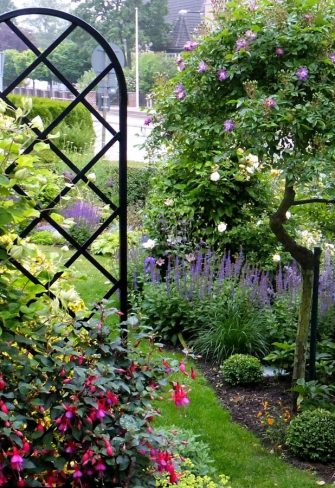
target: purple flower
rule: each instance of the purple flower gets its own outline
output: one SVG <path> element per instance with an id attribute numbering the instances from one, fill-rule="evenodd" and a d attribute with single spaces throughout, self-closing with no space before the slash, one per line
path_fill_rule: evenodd
<path id="1" fill-rule="evenodd" d="M 146 117 L 144 121 L 144 125 L 148 126 L 153 122 L 153 118 L 151 116 L 147 116 L 149 117 Z"/>
<path id="2" fill-rule="evenodd" d="M 278 47 L 275 49 L 275 53 L 277 57 L 283 57 L 285 53 L 284 49 L 282 47 Z"/>
<path id="3" fill-rule="evenodd" d="M 203 73 L 207 71 L 208 70 L 208 66 L 203 60 L 201 61 L 200 62 L 198 66 L 197 72 L 199 73 Z"/>
<path id="4" fill-rule="evenodd" d="M 252 41 L 251 42 L 256 40 L 257 36 L 257 34 L 251 30 L 249 30 L 245 32 L 245 39 L 246 37 L 248 41 Z"/>
<path id="5" fill-rule="evenodd" d="M 248 42 L 243 36 L 236 41 L 236 50 L 246 49 L 248 46 Z"/>
<path id="6" fill-rule="evenodd" d="M 148 256 L 150 257 L 145 258 L 144 263 L 144 269 L 146 273 L 148 273 L 152 272 L 153 268 L 154 268 L 156 263 L 156 259 L 154 257 Z"/>
<path id="7" fill-rule="evenodd" d="M 176 61 L 177 67 L 177 68 L 179 71 L 183 71 L 184 70 L 186 66 L 184 61 L 182 57 L 180 56 L 178 56 Z"/>
<path id="8" fill-rule="evenodd" d="M 223 68 L 217 71 L 217 77 L 219 81 L 224 81 L 228 78 L 229 74 L 227 70 Z"/>
<path id="9" fill-rule="evenodd" d="M 298 80 L 302 81 L 306 81 L 308 79 L 309 73 L 308 68 L 303 66 L 303 67 L 298 68 L 295 74 L 298 79 Z"/>
<path id="10" fill-rule="evenodd" d="M 335 52 L 334 52 L 329 55 L 329 59 L 335 64 Z"/>
<path id="11" fill-rule="evenodd" d="M 264 102 L 263 102 L 266 108 L 271 109 L 275 108 L 277 105 L 277 104 L 276 100 L 271 97 L 264 99 Z"/>
<path id="12" fill-rule="evenodd" d="M 100 222 L 101 214 L 100 209 L 96 206 L 87 201 L 82 200 L 78 200 L 63 211 L 63 215 L 67 218 L 72 218 L 77 225 L 86 227 L 89 229 L 93 229 L 97 227 Z"/>
<path id="13" fill-rule="evenodd" d="M 225 132 L 232 132 L 234 130 L 235 126 L 234 122 L 230 119 L 228 119 L 223 122 Z"/>
<path id="14" fill-rule="evenodd" d="M 198 43 L 194 41 L 187 41 L 184 46 L 183 49 L 186 51 L 191 51 L 195 49 L 198 45 Z"/>
<path id="15" fill-rule="evenodd" d="M 182 84 L 178 84 L 176 88 L 174 94 L 175 92 L 175 95 L 178 100 L 182 100 L 186 97 L 186 93 L 183 85 Z"/>

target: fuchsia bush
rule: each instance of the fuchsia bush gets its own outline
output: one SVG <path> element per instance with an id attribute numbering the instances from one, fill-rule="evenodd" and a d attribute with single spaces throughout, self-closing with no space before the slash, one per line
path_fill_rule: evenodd
<path id="1" fill-rule="evenodd" d="M 44 327 L 35 330 L 30 338 L 4 330 L 0 350 L 0 487 L 18 487 L 33 486 L 48 487 L 77 486 L 82 488 L 105 486 L 116 487 L 155 486 L 155 473 L 168 474 L 171 483 L 178 482 L 178 469 L 175 458 L 161 435 L 156 435 L 151 423 L 159 413 L 152 403 L 168 383 L 166 376 L 172 371 L 179 371 L 188 376 L 184 362 L 155 360 L 151 352 L 141 353 L 138 347 L 125 348 L 119 338 L 111 340 L 110 329 L 104 325 L 101 317 L 87 323 L 61 324 L 51 332 Z M 171 398 L 177 406 L 186 406 L 189 402 L 186 389 L 177 382 L 172 382 Z M 141 331 L 133 337 L 136 344 L 148 337 Z"/>

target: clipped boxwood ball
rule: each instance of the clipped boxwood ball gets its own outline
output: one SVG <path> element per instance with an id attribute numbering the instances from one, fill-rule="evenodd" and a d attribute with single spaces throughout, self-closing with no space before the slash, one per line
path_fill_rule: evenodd
<path id="1" fill-rule="evenodd" d="M 287 430 L 286 443 L 289 448 L 294 454 L 303 459 L 323 462 L 335 460 L 335 414 L 323 409 L 316 409 L 314 410 L 307 410 L 296 416 L 291 422 Z"/>
<path id="2" fill-rule="evenodd" d="M 236 354 L 231 356 L 226 360 L 223 363 L 221 367 L 221 371 L 224 377 L 224 379 L 228 384 L 233 385 L 256 383 L 262 379 L 263 373 L 263 368 L 260 361 L 256 357 L 249 355 L 240 354 Z"/>

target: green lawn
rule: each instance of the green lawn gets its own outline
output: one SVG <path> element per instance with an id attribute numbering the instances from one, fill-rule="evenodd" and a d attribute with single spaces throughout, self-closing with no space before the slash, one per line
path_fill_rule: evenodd
<path id="1" fill-rule="evenodd" d="M 209 444 L 218 472 L 225 474 L 231 478 L 232 488 L 308 488 L 317 486 L 317 478 L 311 474 L 295 468 L 286 463 L 276 454 L 271 453 L 263 447 L 256 436 L 231 420 L 229 412 L 221 406 L 212 389 L 208 384 L 202 374 L 198 370 L 197 379 L 193 381 L 183 377 L 182 382 L 191 387 L 190 404 L 187 408 L 178 409 L 166 395 L 166 401 L 158 403 L 163 415 L 156 422 L 157 426 L 166 426 L 173 425 L 191 429 Z M 106 287 L 105 280 L 97 270 L 82 257 L 75 263 L 75 269 L 79 274 L 87 272 L 88 280 L 74 278 L 74 283 L 81 295 L 87 303 L 94 302 Z M 98 258 L 101 263 L 110 266 L 109 258 Z M 54 248 L 43 246 L 44 251 L 50 252 L 56 250 Z M 180 355 L 169 353 L 168 354 L 175 357 Z"/>

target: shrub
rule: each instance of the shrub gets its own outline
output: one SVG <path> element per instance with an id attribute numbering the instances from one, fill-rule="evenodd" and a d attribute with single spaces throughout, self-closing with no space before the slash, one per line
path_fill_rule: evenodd
<path id="1" fill-rule="evenodd" d="M 49 245 L 61 244 L 64 243 L 65 239 L 56 231 L 46 230 L 42 230 L 35 233 L 30 237 L 30 241 L 34 243 L 34 244 Z"/>
<path id="2" fill-rule="evenodd" d="M 112 232 L 104 232 L 92 243 L 91 248 L 92 253 L 99 255 L 99 254 L 104 255 L 118 255 L 119 249 L 119 231 L 114 231 Z M 137 231 L 128 231 L 127 235 L 128 241 L 128 245 L 130 248 L 138 244 L 141 234 Z"/>
<path id="3" fill-rule="evenodd" d="M 64 149 L 69 147 L 81 151 L 86 150 L 88 146 L 92 144 L 95 138 L 93 126 L 92 118 L 89 112 L 83 105 L 79 104 L 71 111 L 59 125 L 51 132 L 55 133 L 60 132 L 60 137 L 54 143 Z M 70 102 L 37 97 L 32 97 L 33 105 L 28 117 L 32 119 L 37 116 L 41 117 L 45 127 L 51 123 L 54 119 L 60 115 Z M 9 98 L 17 107 L 22 107 L 24 103 L 23 98 L 19 95 L 10 95 Z"/>
<path id="4" fill-rule="evenodd" d="M 147 167 L 129 167 L 127 171 L 127 183 L 128 187 L 127 200 L 129 205 L 134 204 L 143 206 L 148 192 L 149 180 L 153 171 Z M 98 167 L 96 171 L 97 177 L 97 185 L 105 189 L 106 193 L 110 195 L 113 200 L 118 201 L 119 195 L 119 171 L 118 167 L 112 166 L 109 162 L 99 170 Z"/>
<path id="5" fill-rule="evenodd" d="M 268 321 L 272 321 L 271 310 L 266 308 L 258 308 L 245 291 L 236 287 L 232 289 L 231 295 L 227 292 L 214 297 L 208 303 L 205 309 L 198 310 L 198 314 L 205 315 L 205 319 L 202 323 L 194 325 L 193 330 L 195 339 L 191 341 L 195 351 L 200 354 L 219 363 L 233 353 L 252 354 L 262 356 L 267 352 L 269 346 L 268 325 Z"/>
<path id="6" fill-rule="evenodd" d="M 162 435 L 156 436 L 151 427 L 151 422 L 158 412 L 150 403 L 166 383 L 161 357 L 154 358 L 154 350 L 142 352 L 130 343 L 126 350 L 119 338 L 111 340 L 109 327 L 104 326 L 104 318 L 117 310 L 101 310 L 97 317 L 88 323 L 77 322 L 73 324 L 41 325 L 31 328 L 29 338 L 5 327 L 0 345 L 0 410 L 0 432 L 1 454 L 0 479 L 5 480 L 8 486 L 69 486 L 79 477 L 83 486 L 127 486 L 130 478 L 133 486 L 155 486 L 154 471 L 159 467 L 161 472 L 167 472 L 166 465 L 159 465 L 160 460 L 169 459 L 169 476 L 175 477 L 175 461 L 166 441 L 164 451 L 161 446 Z M 142 330 L 134 331 L 134 345 L 146 338 Z M 20 479 L 24 480 L 24 485 L 18 483 Z"/>
<path id="7" fill-rule="evenodd" d="M 287 431 L 286 443 L 290 450 L 296 455 L 301 458 L 314 461 L 327 462 L 335 459 L 335 415 L 327 410 L 319 409 L 307 410 L 296 416 L 291 422 Z"/>
<path id="8" fill-rule="evenodd" d="M 255 383 L 259 382 L 262 378 L 263 374 L 263 368 L 258 358 L 251 356 L 252 355 L 235 354 L 226 359 L 223 363 L 220 369 L 223 375 L 225 381 L 232 386 L 242 384 L 248 384 Z"/>

